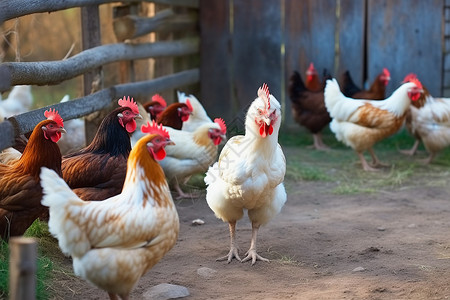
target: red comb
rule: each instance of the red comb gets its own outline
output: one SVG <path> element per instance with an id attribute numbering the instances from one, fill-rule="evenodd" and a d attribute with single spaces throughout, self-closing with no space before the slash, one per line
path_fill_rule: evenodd
<path id="1" fill-rule="evenodd" d="M 186 102 L 185 102 L 191 112 L 193 112 L 193 108 L 189 99 L 186 99 Z"/>
<path id="2" fill-rule="evenodd" d="M 388 69 L 387 68 L 383 68 L 383 74 L 388 77 L 390 77 L 390 73 Z"/>
<path id="3" fill-rule="evenodd" d="M 152 96 L 152 101 L 158 102 L 161 106 L 166 107 L 167 105 L 167 104 L 164 98 L 158 94 L 156 94 Z"/>
<path id="4" fill-rule="evenodd" d="M 170 136 L 167 130 L 163 128 L 163 125 L 161 124 L 158 125 L 155 121 L 154 119 L 151 124 L 150 124 L 149 120 L 146 125 L 142 125 L 141 127 L 141 131 L 144 133 L 154 134 L 158 134 L 164 137 L 169 138 L 170 138 Z"/>
<path id="5" fill-rule="evenodd" d="M 226 125 L 223 119 L 219 118 L 215 118 L 217 119 L 214 119 L 214 122 L 218 124 L 220 126 L 221 130 L 221 132 L 225 134 L 227 129 L 226 126 Z"/>
<path id="6" fill-rule="evenodd" d="M 258 96 L 262 98 L 263 100 L 263 101 L 267 102 L 268 106 L 268 109 L 270 109 L 270 94 L 269 89 L 266 83 L 264 83 L 258 90 Z"/>
<path id="7" fill-rule="evenodd" d="M 413 78 L 412 78 L 408 81 L 413 83 L 418 87 L 416 88 L 423 89 L 421 82 L 419 81 L 417 77 Z"/>
<path id="8" fill-rule="evenodd" d="M 308 68 L 306 73 L 307 75 L 311 75 L 315 74 L 316 70 L 313 63 L 311 62 Z"/>
<path id="9" fill-rule="evenodd" d="M 131 100 L 129 96 L 126 98 L 124 97 L 118 100 L 118 104 L 122 107 L 129 107 L 132 111 L 133 113 L 138 114 L 139 114 L 139 110 L 137 105 L 136 102 L 135 103 L 132 97 Z"/>
<path id="10" fill-rule="evenodd" d="M 407 82 L 411 82 L 413 79 L 417 79 L 417 75 L 414 73 L 411 73 L 407 74 L 404 78 L 403 83 Z"/>
<path id="11" fill-rule="evenodd" d="M 60 126 L 62 127 L 64 126 L 63 121 L 63 120 L 56 110 L 54 109 L 50 109 L 44 112 L 44 116 L 49 120 L 53 120 L 55 122 Z"/>

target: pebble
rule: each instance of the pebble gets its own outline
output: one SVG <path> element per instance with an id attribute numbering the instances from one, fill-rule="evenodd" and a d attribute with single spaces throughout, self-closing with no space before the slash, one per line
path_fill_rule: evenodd
<path id="1" fill-rule="evenodd" d="M 197 274 L 202 277 L 205 278 L 209 278 L 214 277 L 217 272 L 216 270 L 210 268 L 204 267 L 200 267 L 202 268 L 197 269 Z"/>
<path id="2" fill-rule="evenodd" d="M 192 225 L 203 225 L 205 222 L 201 219 L 196 219 L 192 221 Z"/>
<path id="3" fill-rule="evenodd" d="M 182 286 L 165 283 L 163 283 L 156 286 L 150 288 L 145 292 L 143 294 L 143 299 L 150 300 L 163 300 L 181 298 L 189 296 L 190 294 L 187 288 Z"/>
<path id="4" fill-rule="evenodd" d="M 361 267 L 356 267 L 356 268 L 351 271 L 354 272 L 361 272 L 367 270 L 365 268 Z"/>

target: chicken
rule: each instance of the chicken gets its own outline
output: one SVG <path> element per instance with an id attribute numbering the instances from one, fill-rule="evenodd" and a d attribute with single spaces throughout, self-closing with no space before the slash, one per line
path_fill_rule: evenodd
<path id="1" fill-rule="evenodd" d="M 431 162 L 437 153 L 446 147 L 450 145 L 450 98 L 434 98 L 429 92 L 425 86 L 423 86 L 424 92 L 418 100 L 411 103 L 410 109 L 406 117 L 405 125 L 409 132 L 414 136 L 416 140 L 412 148 L 406 151 L 400 151 L 405 154 L 412 155 L 415 154 L 420 143 L 422 141 L 429 155 L 423 162 L 427 164 Z M 405 77 L 404 82 L 408 82 L 417 78 L 416 74 L 409 74 Z"/>
<path id="2" fill-rule="evenodd" d="M 189 118 L 193 111 L 193 108 L 189 100 L 187 100 L 186 103 L 172 103 L 160 114 L 156 120 L 157 123 L 160 124 L 180 130 L 182 129 L 183 122 L 187 122 Z"/>
<path id="3" fill-rule="evenodd" d="M 179 221 L 177 211 L 172 199 L 163 171 L 157 161 L 163 159 L 165 155 L 164 147 L 173 143 L 166 131 L 154 123 L 141 128 L 147 135 L 140 139 L 129 155 L 126 178 L 121 193 L 103 201 L 82 201 L 56 173 L 43 167 L 41 173 L 41 182 L 44 192 L 42 204 L 50 208 L 49 230 L 58 240 L 61 250 L 72 257 L 74 273 L 108 293 L 111 299 L 128 299 L 129 294 L 140 278 L 156 264 L 176 243 L 179 230 Z"/>
<path id="4" fill-rule="evenodd" d="M 330 123 L 331 119 L 324 103 L 324 98 L 323 91 L 314 92 L 307 89 L 302 80 L 300 74 L 296 71 L 294 71 L 290 78 L 288 89 L 291 102 L 292 112 L 295 121 L 300 125 L 308 129 L 308 131 L 313 135 L 313 147 L 318 150 L 325 150 L 329 147 L 325 145 L 323 141 L 321 132 L 325 126 Z M 331 78 L 328 74 L 324 79 Z"/>
<path id="5" fill-rule="evenodd" d="M 132 99 L 124 97 L 117 102 L 121 106 L 115 109 L 105 117 L 100 125 L 94 138 L 88 146 L 76 152 L 63 156 L 62 165 L 63 178 L 79 197 L 83 199 L 96 200 L 102 200 L 120 193 L 125 179 L 127 162 L 128 156 L 131 150 L 130 135 L 136 128 L 136 118 L 141 118 L 137 105 Z"/>
<path id="6" fill-rule="evenodd" d="M 186 95 L 185 93 L 178 91 L 177 94 L 179 103 L 185 103 L 189 100 L 193 109 L 191 115 L 187 121 L 183 122 L 182 130 L 187 131 L 194 131 L 200 126 L 207 123 L 213 124 L 214 123 L 209 116 L 198 99 L 193 95 Z"/>
<path id="7" fill-rule="evenodd" d="M 393 92 L 391 96 L 384 100 L 369 100 L 348 98 L 341 93 L 337 80 L 333 79 L 327 81 L 325 92 L 325 104 L 333 119 L 330 124 L 330 128 L 338 140 L 349 146 L 355 150 L 360 160 L 365 171 L 373 171 L 378 170 L 368 165 L 363 155 L 364 150 L 368 150 L 372 157 L 374 167 L 383 165 L 376 156 L 372 148 L 375 143 L 397 132 L 403 125 L 411 101 L 416 101 L 420 96 L 423 91 L 420 81 L 416 80 L 403 84 Z"/>
<path id="8" fill-rule="evenodd" d="M 192 175 L 206 172 L 209 166 L 217 159 L 218 151 L 218 146 L 222 141 L 226 139 L 226 127 L 225 122 L 221 119 L 216 118 L 215 122 L 202 124 L 193 132 L 178 130 L 168 127 L 166 128 L 175 144 L 175 146 L 167 148 L 167 158 L 160 162 L 169 184 L 173 186 L 178 193 L 180 198 L 189 198 L 191 195 L 184 193 L 180 187 L 179 183 L 186 183 Z"/>
<path id="9" fill-rule="evenodd" d="M 162 113 L 167 106 L 167 104 L 164 98 L 158 94 L 156 94 L 152 96 L 152 100 L 143 104 L 143 106 L 146 112 L 150 114 L 151 121 L 152 120 L 157 120 L 158 116 Z"/>
<path id="10" fill-rule="evenodd" d="M 384 68 L 383 70 L 376 78 L 369 89 L 370 90 L 362 90 L 356 86 L 352 79 L 349 71 L 344 72 L 342 79 L 342 92 L 345 96 L 350 97 L 356 99 L 360 99 L 381 100 L 385 99 L 385 93 L 386 87 L 390 80 L 390 73 L 388 69 Z"/>
<path id="11" fill-rule="evenodd" d="M 0 101 L 0 111 L 3 116 L 3 118 L 7 118 L 16 115 L 24 113 L 30 110 L 33 103 L 33 96 L 31 92 L 31 85 L 19 85 L 13 87 L 7 98 Z"/>
<path id="12" fill-rule="evenodd" d="M 61 176 L 61 154 L 57 142 L 61 137 L 64 127 L 63 120 L 56 111 L 51 109 L 44 112 L 46 119 L 38 123 L 35 127 L 31 135 L 28 143 L 21 157 L 14 162 L 8 165 L 0 164 L 0 232 L 2 239 L 7 240 L 11 236 L 18 236 L 23 235 L 26 230 L 37 218 L 46 213 L 47 209 L 41 205 L 42 192 L 39 175 L 41 167 L 44 166 L 53 170 Z"/>
<path id="13" fill-rule="evenodd" d="M 85 121 L 81 117 L 77 119 L 67 120 L 65 123 L 65 128 L 68 134 L 64 135 L 58 142 L 62 155 L 68 154 L 77 151 L 86 146 L 85 125 Z M 63 103 L 69 101 L 69 95 L 65 95 L 61 100 L 60 103 Z"/>
<path id="14" fill-rule="evenodd" d="M 323 91 L 323 84 L 320 80 L 318 73 L 314 66 L 312 62 L 311 62 L 306 72 L 306 81 L 305 85 L 308 90 L 315 92 Z"/>
<path id="15" fill-rule="evenodd" d="M 205 179 L 207 186 L 206 200 L 209 206 L 214 212 L 216 216 L 229 224 L 231 245 L 229 253 L 224 257 L 217 259 L 230 261 L 234 258 L 243 262 L 251 260 L 253 265 L 258 260 L 269 261 L 257 253 L 257 236 L 260 226 L 269 222 L 281 209 L 286 201 L 287 195 L 283 184 L 286 168 L 286 161 L 281 147 L 278 143 L 278 137 L 281 120 L 281 106 L 275 97 L 269 93 L 268 87 L 264 84 L 258 91 L 258 97 L 252 102 L 246 115 L 245 126 L 245 135 L 236 135 L 228 141 L 220 154 L 219 159 L 207 172 Z M 252 234 L 250 247 L 246 254 L 245 258 L 241 260 L 236 242 L 235 235 L 236 222 L 243 217 L 244 210 L 248 210 L 248 216 L 252 224 Z"/>

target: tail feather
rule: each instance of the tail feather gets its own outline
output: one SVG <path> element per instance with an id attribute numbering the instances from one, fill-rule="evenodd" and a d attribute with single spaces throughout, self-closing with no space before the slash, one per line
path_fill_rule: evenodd
<path id="1" fill-rule="evenodd" d="M 80 199 L 68 186 L 63 179 L 56 174 L 53 170 L 42 167 L 40 177 L 44 195 L 41 203 L 45 206 L 49 206 L 50 215 L 50 219 L 48 224 L 50 233 L 58 239 L 60 248 L 65 254 L 75 256 L 81 256 L 89 250 L 91 246 L 87 240 L 85 229 L 77 224 L 77 220 L 72 217 L 74 216 L 78 217 L 79 213 L 83 205 L 87 205 L 89 203 Z"/>
<path id="2" fill-rule="evenodd" d="M 324 99 L 325 105 L 330 115 L 333 119 L 337 119 L 343 121 L 347 120 L 359 107 L 365 104 L 365 102 L 361 100 L 353 100 L 343 95 L 338 84 L 337 80 L 333 78 L 332 80 L 328 80 L 324 92 Z"/>
<path id="3" fill-rule="evenodd" d="M 291 75 L 288 89 L 289 93 L 289 96 L 292 102 L 296 102 L 296 100 L 300 97 L 303 92 L 307 91 L 307 89 L 300 75 L 297 71 L 293 71 L 295 72 Z"/>
<path id="4" fill-rule="evenodd" d="M 342 77 L 342 92 L 345 96 L 350 97 L 351 97 L 355 94 L 361 91 L 361 90 L 354 82 L 351 76 L 349 70 L 345 71 Z"/>

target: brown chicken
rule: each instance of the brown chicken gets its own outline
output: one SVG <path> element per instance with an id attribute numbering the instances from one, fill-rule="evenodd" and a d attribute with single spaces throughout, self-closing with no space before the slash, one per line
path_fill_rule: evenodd
<path id="1" fill-rule="evenodd" d="M 306 72 L 306 81 L 305 85 L 307 89 L 314 92 L 323 91 L 324 85 L 324 84 L 320 79 L 317 71 L 315 68 L 313 63 L 311 62 Z"/>
<path id="2" fill-rule="evenodd" d="M 186 103 L 172 103 L 160 114 L 156 120 L 157 123 L 160 124 L 180 130 L 182 129 L 183 122 L 187 121 L 192 113 L 193 112 L 193 108 L 189 100 L 187 100 Z"/>
<path id="3" fill-rule="evenodd" d="M 369 89 L 370 90 L 363 90 L 356 86 L 351 76 L 349 71 L 347 71 L 343 74 L 342 81 L 342 92 L 345 96 L 350 97 L 354 99 L 382 100 L 386 99 L 385 94 L 386 87 L 390 80 L 390 73 L 388 69 L 384 68 L 383 70 L 376 78 Z"/>
<path id="4" fill-rule="evenodd" d="M 61 133 L 65 132 L 62 118 L 59 115 L 55 110 L 47 110 L 44 114 L 47 119 L 42 121 L 36 125 L 25 148 L 21 157 L 13 163 L 6 165 L 0 164 L 0 233 L 2 238 L 6 240 L 11 236 L 17 236 L 22 235 L 35 220 L 46 213 L 48 209 L 41 205 L 42 192 L 39 175 L 42 166 L 52 169 L 61 177 L 61 152 L 56 142 L 61 138 Z"/>
<path id="5" fill-rule="evenodd" d="M 318 150 L 324 150 L 329 148 L 323 143 L 321 132 L 324 127 L 330 123 L 331 119 L 324 103 L 324 96 L 323 91 L 314 92 L 307 89 L 303 82 L 299 73 L 295 71 L 290 79 L 289 86 L 289 95 L 292 106 L 292 113 L 295 121 L 302 126 L 308 129 L 312 134 L 314 142 L 313 147 Z M 332 77 L 328 74 L 324 76 L 324 80 Z"/>
<path id="6" fill-rule="evenodd" d="M 143 106 L 146 112 L 150 114 L 151 120 L 157 120 L 158 116 L 164 111 L 167 106 L 167 104 L 164 98 L 158 94 L 156 94 L 152 96 L 152 100 L 147 102 L 143 104 Z"/>
<path id="7" fill-rule="evenodd" d="M 137 105 L 133 100 L 128 97 L 127 99 L 123 98 L 118 101 L 119 107 L 106 116 L 101 123 L 93 140 L 88 146 L 74 153 L 64 156 L 62 162 L 62 168 L 63 178 L 79 197 L 87 200 L 102 200 L 120 193 L 125 179 L 127 160 L 131 149 L 130 134 L 134 132 L 136 128 L 136 118 L 141 118 Z"/>

